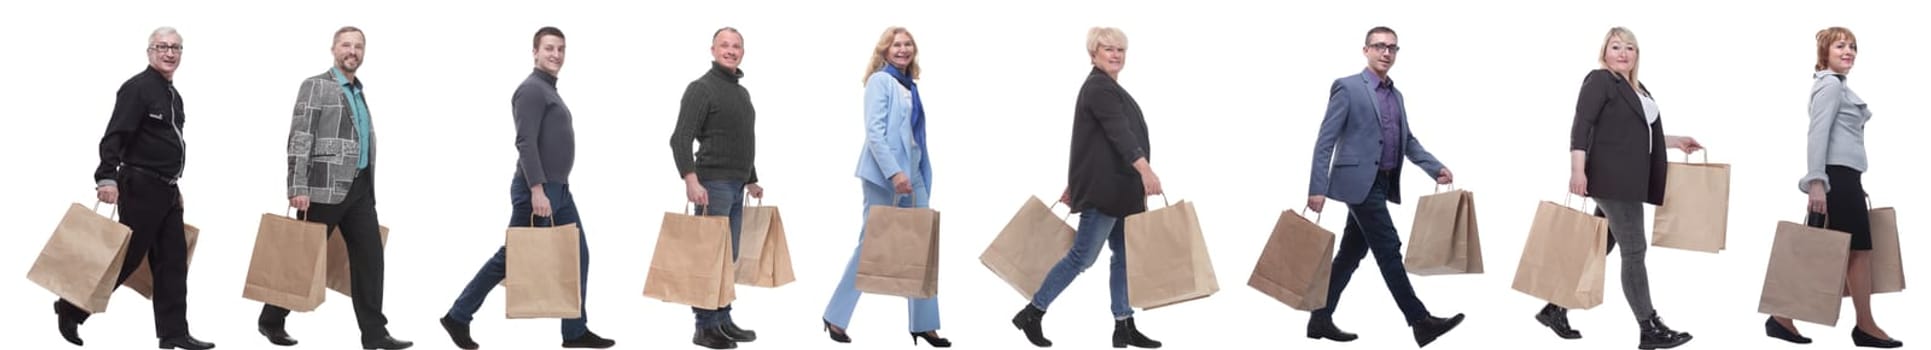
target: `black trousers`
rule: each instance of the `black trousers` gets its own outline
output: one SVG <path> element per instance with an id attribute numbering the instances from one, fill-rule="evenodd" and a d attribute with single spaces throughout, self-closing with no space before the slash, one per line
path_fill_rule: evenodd
<path id="1" fill-rule="evenodd" d="M 360 171 L 343 202 L 336 204 L 312 203 L 308 211 L 298 214 L 299 219 L 324 223 L 329 226 L 329 235 L 341 230 L 347 250 L 351 280 L 350 294 L 359 329 L 363 339 L 381 338 L 389 335 L 386 329 L 387 320 L 382 312 L 384 280 L 384 253 L 375 206 L 373 167 Z M 265 303 L 258 320 L 259 325 L 274 328 L 283 328 L 290 310 Z"/>
<path id="2" fill-rule="evenodd" d="M 156 174 L 136 171 L 123 171 L 117 177 L 119 222 L 129 227 L 132 231 L 122 267 L 116 282 L 117 287 L 128 279 L 144 257 L 148 260 L 154 282 L 152 300 L 156 336 L 162 339 L 188 335 L 188 325 L 185 318 L 186 304 L 187 247 L 184 234 L 183 208 L 178 187 Z M 90 314 L 65 300 L 56 303 L 56 311 L 59 316 L 84 323 Z"/>

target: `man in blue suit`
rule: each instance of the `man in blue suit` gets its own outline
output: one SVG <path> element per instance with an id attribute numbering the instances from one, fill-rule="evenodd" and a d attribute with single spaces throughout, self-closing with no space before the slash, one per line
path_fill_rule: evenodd
<path id="1" fill-rule="evenodd" d="M 1308 326 L 1308 338 L 1349 342 L 1358 337 L 1334 326 L 1332 316 L 1342 294 L 1362 260 L 1372 250 L 1384 280 L 1413 331 L 1418 346 L 1425 346 L 1460 324 L 1464 317 L 1461 313 L 1447 319 L 1431 316 L 1413 290 L 1403 264 L 1400 237 L 1388 211 L 1388 203 L 1400 203 L 1399 179 L 1403 155 L 1441 184 L 1452 183 L 1452 174 L 1410 133 L 1401 95 L 1387 75 L 1399 50 L 1396 33 L 1387 27 L 1375 27 L 1368 32 L 1363 52 L 1369 66 L 1362 73 L 1337 79 L 1333 83 L 1327 109 L 1315 144 L 1307 208 L 1320 213 L 1328 197 L 1348 204 L 1349 218 L 1333 263 L 1326 307 L 1313 312 Z"/>

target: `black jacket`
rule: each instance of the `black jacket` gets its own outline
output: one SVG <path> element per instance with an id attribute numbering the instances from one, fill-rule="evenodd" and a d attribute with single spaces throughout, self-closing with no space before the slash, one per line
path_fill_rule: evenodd
<path id="1" fill-rule="evenodd" d="M 182 135 L 185 119 L 182 99 L 170 80 L 153 68 L 149 68 L 125 81 L 116 93 L 115 104 L 104 134 L 99 144 L 101 161 L 94 175 L 97 184 L 113 184 L 118 175 L 129 169 L 170 180 L 179 178 L 185 164 L 185 145 Z"/>
<path id="2" fill-rule="evenodd" d="M 1068 184 L 1067 188 L 1073 210 L 1097 209 L 1107 215 L 1121 218 L 1146 211 L 1146 195 L 1140 175 L 1131 164 L 1143 157 L 1151 159 L 1148 128 L 1142 111 L 1131 95 L 1112 78 L 1096 67 L 1089 75 L 1078 95 L 1072 132 Z"/>
<path id="3" fill-rule="evenodd" d="M 1585 173 L 1590 196 L 1615 200 L 1638 201 L 1661 205 L 1664 196 L 1666 173 L 1667 149 L 1664 144 L 1663 122 L 1661 117 L 1653 124 L 1647 123 L 1641 100 L 1625 78 L 1608 71 L 1599 69 L 1591 72 L 1585 79 L 1578 99 L 1572 131 L 1572 150 L 1586 151 Z M 1638 82 L 1638 88 L 1648 95 L 1648 89 Z"/>

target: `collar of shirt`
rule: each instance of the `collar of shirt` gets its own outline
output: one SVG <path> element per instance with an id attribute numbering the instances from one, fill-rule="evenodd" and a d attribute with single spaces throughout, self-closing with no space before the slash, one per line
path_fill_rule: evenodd
<path id="1" fill-rule="evenodd" d="M 1371 86 L 1377 89 L 1391 89 L 1393 84 L 1391 78 L 1386 79 L 1376 74 L 1370 69 L 1364 69 L 1363 74 L 1370 82 Z"/>
<path id="2" fill-rule="evenodd" d="M 1813 79 L 1819 79 L 1824 77 L 1828 75 L 1836 75 L 1841 80 L 1847 80 L 1847 76 L 1843 74 L 1840 74 L 1828 69 L 1818 71 L 1813 74 Z"/>
<path id="3" fill-rule="evenodd" d="M 330 71 L 335 81 L 342 85 L 346 91 L 351 88 L 359 93 L 363 86 L 358 79 L 351 81 L 337 68 L 332 67 Z"/>
<path id="4" fill-rule="evenodd" d="M 533 75 L 539 77 L 548 84 L 553 87 L 557 84 L 558 77 L 542 70 L 543 69 L 537 68 L 533 68 Z"/>

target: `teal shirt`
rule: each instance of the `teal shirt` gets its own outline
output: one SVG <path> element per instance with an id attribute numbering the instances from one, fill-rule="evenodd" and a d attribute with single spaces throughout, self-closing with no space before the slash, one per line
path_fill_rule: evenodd
<path id="1" fill-rule="evenodd" d="M 369 114 L 366 104 L 363 100 L 363 94 L 359 82 L 350 81 L 336 68 L 331 68 L 332 73 L 346 95 L 346 99 L 351 109 L 358 138 L 361 157 L 358 158 L 357 169 L 366 169 L 368 166 L 371 143 L 370 132 L 371 134 Z"/>

